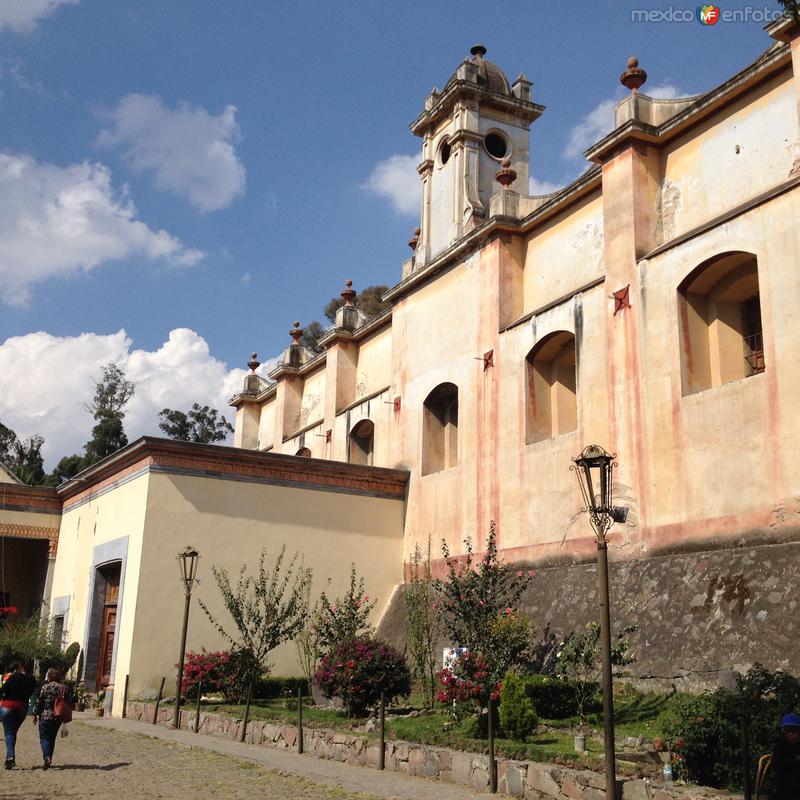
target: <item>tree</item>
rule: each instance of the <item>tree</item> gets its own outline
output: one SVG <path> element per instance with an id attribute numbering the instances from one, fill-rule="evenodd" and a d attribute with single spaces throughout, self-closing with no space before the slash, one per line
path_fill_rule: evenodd
<path id="1" fill-rule="evenodd" d="M 389 289 L 384 284 L 365 287 L 356 297 L 354 303 L 368 319 L 374 318 L 392 306 L 390 301 L 381 301 L 381 295 Z M 345 303 L 342 297 L 333 297 L 324 308 L 325 317 L 333 324 L 336 318 L 336 312 Z"/>
<path id="2" fill-rule="evenodd" d="M 17 438 L 15 432 L 0 422 L 0 461 L 8 467 L 12 459 L 12 447 Z"/>
<path id="3" fill-rule="evenodd" d="M 556 673 L 570 682 L 574 689 L 576 709 L 582 725 L 586 724 L 587 705 L 598 689 L 602 668 L 598 645 L 600 637 L 600 626 L 593 622 L 586 625 L 582 632 L 569 635 L 562 643 L 557 656 Z M 632 663 L 636 660 L 627 656 L 629 644 L 627 637 L 636 629 L 637 625 L 627 625 L 616 636 L 616 642 L 612 643 L 611 662 L 613 666 L 624 666 Z"/>
<path id="4" fill-rule="evenodd" d="M 422 554 L 418 544 L 415 548 L 410 567 L 410 575 L 403 594 L 406 610 L 409 657 L 412 671 L 421 689 L 429 707 L 433 708 L 436 689 L 436 658 L 435 651 L 436 639 L 435 630 L 434 589 L 431 576 L 430 555 L 430 540 L 429 538 L 427 558 L 423 561 Z"/>
<path id="5" fill-rule="evenodd" d="M 300 344 L 315 355 L 322 353 L 325 349 L 319 344 L 319 340 L 325 335 L 326 330 L 316 319 L 304 327 L 303 334 L 300 339 Z"/>
<path id="6" fill-rule="evenodd" d="M 434 582 L 439 599 L 441 625 L 453 643 L 466 650 L 469 658 L 460 657 L 452 669 L 444 669 L 439 676 L 447 691 L 461 692 L 461 682 L 469 686 L 469 694 L 482 705 L 497 694 L 497 688 L 506 672 L 517 667 L 523 667 L 530 656 L 534 627 L 527 616 L 514 609 L 536 572 L 515 569 L 512 564 L 502 563 L 498 557 L 495 523 L 491 522 L 485 554 L 476 565 L 471 539 L 465 539 L 466 557 L 452 557 L 444 540 L 442 546 L 448 577 Z"/>
<path id="7" fill-rule="evenodd" d="M 0 423 L 0 461 L 23 483 L 31 485 L 39 485 L 45 482 L 45 475 L 41 450 L 45 441 L 41 435 L 35 434 L 24 440 L 19 439 L 13 430 Z"/>
<path id="8" fill-rule="evenodd" d="M 85 466 L 90 466 L 128 444 L 122 421 L 125 415 L 123 410 L 134 394 L 134 383 L 126 379 L 125 374 L 115 363 L 111 362 L 101 368 L 101 379 L 95 382 L 95 391 L 92 401 L 85 406 L 97 422 L 92 431 L 92 437 L 85 446 Z"/>
<path id="9" fill-rule="evenodd" d="M 53 486 L 57 486 L 64 482 L 69 480 L 86 467 L 84 456 L 74 454 L 69 456 L 65 456 L 60 459 L 53 471 L 46 479 L 47 484 Z"/>
<path id="10" fill-rule="evenodd" d="M 118 416 L 121 420 L 124 416 L 123 409 L 134 395 L 135 387 L 134 383 L 126 379 L 125 373 L 114 362 L 110 362 L 101 368 L 101 381 L 95 381 L 95 392 L 92 401 L 85 406 L 96 420 L 100 420 L 103 416 L 110 415 Z"/>
<path id="11" fill-rule="evenodd" d="M 223 600 L 224 605 L 238 632 L 238 636 L 218 620 L 201 600 L 200 605 L 221 635 L 230 642 L 241 659 L 247 688 L 247 705 L 242 731 L 242 738 L 247 725 L 252 687 L 257 677 L 269 668 L 268 659 L 270 652 L 284 642 L 292 640 L 301 629 L 308 611 L 308 589 L 312 575 L 311 569 L 297 564 L 299 556 L 296 552 L 288 565 L 283 569 L 286 548 L 284 544 L 270 569 L 266 567 L 268 553 L 262 549 L 255 577 L 247 575 L 247 564 L 242 564 L 237 584 L 233 587 L 227 570 L 213 566 L 212 571 Z"/>
<path id="12" fill-rule="evenodd" d="M 201 407 L 198 403 L 193 403 L 187 414 L 181 411 L 164 408 L 159 415 L 160 420 L 159 427 L 168 437 L 178 440 L 205 443 L 211 443 L 224 440 L 234 431 L 233 427 L 217 410 L 206 405 Z"/>
<path id="13" fill-rule="evenodd" d="M 365 591 L 365 583 L 363 577 L 359 578 L 354 564 L 351 564 L 350 587 L 343 597 L 330 600 L 325 592 L 321 593 L 320 598 L 314 613 L 314 620 L 319 648 L 322 653 L 329 653 L 342 641 L 359 637 L 371 637 L 375 631 L 367 618 L 375 605 L 375 600 L 371 601 Z"/>
<path id="14" fill-rule="evenodd" d="M 778 0 L 779 3 L 790 17 L 796 20 L 800 19 L 800 2 L 797 0 Z"/>

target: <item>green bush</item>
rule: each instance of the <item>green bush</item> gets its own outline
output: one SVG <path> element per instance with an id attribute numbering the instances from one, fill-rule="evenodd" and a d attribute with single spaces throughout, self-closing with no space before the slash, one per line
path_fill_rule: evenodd
<path id="1" fill-rule="evenodd" d="M 513 672 L 508 672 L 505 677 L 500 693 L 499 715 L 502 728 L 506 734 L 519 741 L 526 741 L 533 733 L 538 723 L 538 718 L 535 706 L 527 693 L 524 679 Z"/>
<path id="2" fill-rule="evenodd" d="M 266 699 L 272 699 L 289 696 L 296 697 L 298 688 L 301 688 L 304 696 L 309 696 L 310 692 L 309 681 L 304 677 L 291 677 L 263 676 L 256 681 L 254 688 L 254 697 L 261 700 Z"/>
<path id="3" fill-rule="evenodd" d="M 573 682 L 553 676 L 536 674 L 525 676 L 524 681 L 526 694 L 532 701 L 539 715 L 546 719 L 563 719 L 577 715 L 576 694 L 577 690 Z"/>
<path id="4" fill-rule="evenodd" d="M 800 680 L 783 671 L 771 672 L 760 665 L 756 665 L 743 676 L 737 676 L 736 691 L 720 689 L 697 696 L 690 695 L 676 696 L 665 719 L 665 730 L 670 746 L 680 757 L 679 766 L 685 769 L 687 777 L 696 782 L 715 787 L 736 789 L 742 786 L 740 735 L 740 725 L 743 714 L 747 722 L 750 742 L 751 765 L 751 777 L 755 775 L 758 758 L 763 754 L 771 752 L 779 735 L 779 720 L 784 713 L 800 708 Z"/>

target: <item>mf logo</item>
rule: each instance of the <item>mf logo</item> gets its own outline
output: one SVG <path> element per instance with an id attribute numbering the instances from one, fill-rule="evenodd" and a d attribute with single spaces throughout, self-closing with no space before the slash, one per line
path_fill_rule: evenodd
<path id="1" fill-rule="evenodd" d="M 697 19 L 702 25 L 713 26 L 720 20 L 720 7 L 709 4 L 708 4 L 697 7 L 696 13 Z"/>

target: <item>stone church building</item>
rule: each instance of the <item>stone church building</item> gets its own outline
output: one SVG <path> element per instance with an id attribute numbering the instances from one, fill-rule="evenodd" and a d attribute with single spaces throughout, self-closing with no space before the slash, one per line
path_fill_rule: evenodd
<path id="1" fill-rule="evenodd" d="M 200 550 L 204 580 L 196 594 L 212 607 L 220 607 L 210 565 L 236 570 L 264 547 L 298 549 L 315 571 L 315 589 L 342 590 L 353 562 L 378 601 L 375 621 L 386 636 L 401 637 L 403 567 L 416 546 L 433 542 L 434 570 L 442 538 L 456 554 L 470 536 L 480 552 L 493 519 L 502 557 L 538 571 L 524 604 L 540 628 L 569 631 L 597 617 L 594 537 L 581 507 L 570 459 L 594 442 L 617 454 L 615 497 L 630 513 L 610 534 L 612 617 L 618 626 L 635 621 L 633 672 L 654 685 L 710 686 L 757 661 L 794 670 L 800 662 L 797 587 L 800 581 L 800 403 L 793 384 L 800 378 L 800 333 L 794 309 L 800 287 L 800 28 L 786 19 L 768 25 L 764 55 L 725 82 L 699 96 L 666 100 L 648 97 L 645 71 L 631 58 L 621 80 L 631 93 L 615 107 L 615 129 L 586 151 L 589 167 L 575 182 L 548 196 L 529 196 L 529 148 L 536 145 L 536 121 L 543 112 L 523 74 L 512 82 L 478 45 L 445 83 L 426 98 L 410 130 L 422 140 L 419 166 L 421 213 L 398 283 L 385 294 L 392 308 L 369 321 L 360 314 L 349 282 L 334 326 L 322 340 L 322 355 L 304 350 L 296 324 L 280 365 L 265 378 L 252 371 L 231 403 L 236 409 L 235 448 L 203 446 L 145 437 L 51 492 L 10 485 L 0 513 L 0 534 L 13 540 L 17 524 L 52 531 L 46 598 L 66 640 L 82 642 L 87 682 L 120 687 L 129 674 L 132 697 L 174 671 L 183 599 L 174 556 L 188 543 Z M 190 621 L 189 647 L 222 644 L 198 608 Z M 296 670 L 291 646 L 276 653 L 276 673 Z"/>

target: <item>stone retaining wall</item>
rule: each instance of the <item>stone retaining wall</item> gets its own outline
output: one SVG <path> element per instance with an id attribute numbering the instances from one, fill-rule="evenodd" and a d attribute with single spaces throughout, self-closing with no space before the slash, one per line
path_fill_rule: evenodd
<path id="1" fill-rule="evenodd" d="M 543 763 L 498 759 L 498 789 L 500 793 L 532 800 L 605 800 L 605 776 L 594 772 L 574 770 Z M 444 748 L 398 741 L 386 741 L 385 769 L 410 775 L 469 786 L 481 791 L 489 791 L 488 756 Z M 373 738 L 333 730 L 303 727 L 304 751 L 309 754 L 354 765 L 378 767 L 380 744 Z M 622 781 L 621 800 L 699 800 L 703 798 L 732 798 L 736 796 L 709 789 L 675 787 L 668 789 L 640 778 Z M 298 727 L 261 721 L 249 721 L 245 737 L 245 742 L 286 750 L 297 748 Z M 243 720 L 201 711 L 199 733 L 238 741 Z M 127 708 L 128 718 L 152 723 L 155 705 L 129 701 Z M 174 707 L 168 706 L 159 709 L 157 723 L 166 727 L 173 726 Z M 196 711 L 187 708 L 180 717 L 183 730 L 194 730 Z"/>

